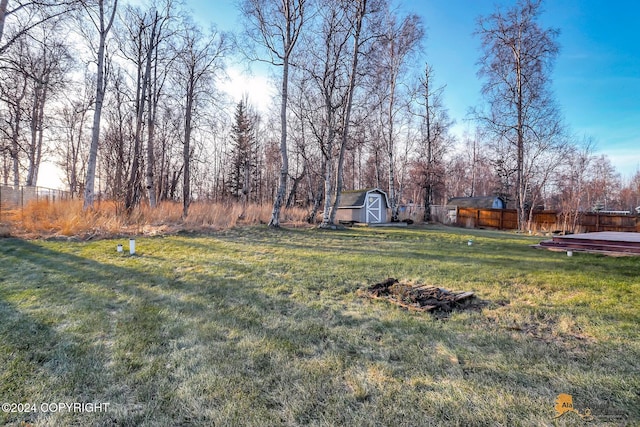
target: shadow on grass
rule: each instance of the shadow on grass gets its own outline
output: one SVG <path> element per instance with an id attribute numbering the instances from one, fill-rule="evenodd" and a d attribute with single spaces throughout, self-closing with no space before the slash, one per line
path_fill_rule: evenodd
<path id="1" fill-rule="evenodd" d="M 161 353 L 156 347 L 161 347 L 161 329 L 166 320 L 159 310 L 149 310 L 154 301 L 158 301 L 158 295 L 139 286 L 119 285 L 120 281 L 136 276 L 144 283 L 156 283 L 159 278 L 132 269 L 103 264 L 83 257 L 51 250 L 29 241 L 7 240 L 1 253 L 4 262 L 10 264 L 13 272 L 4 277 L 0 294 L 2 301 L 2 336 L 7 347 L 3 352 L 13 368 L 5 371 L 12 389 L 2 388 L 1 400 L 12 402 L 108 402 L 129 405 L 116 395 L 117 381 L 129 382 L 127 378 L 143 367 L 130 356 L 142 352 Z M 33 422 L 37 416 L 39 423 L 48 418 L 50 423 L 69 422 L 56 419 L 66 414 L 41 412 L 34 414 L 0 414 L 6 417 L 5 422 Z M 122 412 L 112 406 L 112 414 L 73 414 L 77 422 L 93 422 L 98 419 L 105 423 L 114 422 L 113 414 L 122 416 Z M 24 376 L 23 371 L 33 374 Z"/>
<path id="2" fill-rule="evenodd" d="M 326 420 L 351 425 L 417 411 L 435 405 L 442 395 L 428 397 L 409 386 L 415 378 L 432 378 L 425 387 L 437 393 L 446 391 L 444 384 L 474 384 L 478 386 L 470 400 L 480 405 L 484 397 L 476 392 L 484 387 L 516 391 L 535 403 L 548 388 L 548 381 L 556 371 L 547 364 L 562 364 L 565 360 L 562 347 L 548 352 L 549 345 L 491 330 L 469 330 L 463 325 L 444 325 L 427 316 L 420 317 L 392 309 L 377 306 L 342 309 L 311 299 L 307 302 L 266 290 L 267 273 L 243 259 L 240 247 L 218 257 L 214 248 L 198 239 L 182 238 L 174 243 L 211 258 L 211 271 L 190 271 L 196 261 L 188 259 L 173 260 L 163 253 L 144 255 L 137 260 L 158 259 L 161 265 L 147 272 L 148 265 L 123 266 L 52 250 L 35 243 L 15 240 L 8 241 L 0 251 L 4 265 L 11 265 L 29 278 L 23 280 L 15 273 L 2 269 L 0 314 L 12 368 L 2 374 L 11 386 L 0 391 L 2 401 L 39 397 L 43 402 L 60 398 L 73 401 L 110 401 L 114 410 L 88 419 L 83 415 L 59 415 L 58 424 L 85 423 L 128 425 L 207 425 L 242 422 L 248 425 L 306 424 Z M 255 242 L 282 252 L 309 251 L 309 245 L 300 242 L 298 231 L 275 238 L 256 236 Z M 454 414 L 442 419 L 469 425 L 475 418 L 464 413 L 463 402 L 453 402 Z M 43 390 L 18 372 L 23 364 L 47 386 Z M 355 248 L 364 258 L 387 249 Z M 7 415 L 6 422 L 34 421 L 26 415 Z M 214 238 L 236 246 L 239 240 L 231 235 Z M 497 419 L 505 423 L 509 404 L 505 402 Z M 529 361 L 540 369 L 518 370 L 519 365 Z M 314 250 L 301 256 L 312 263 Z M 389 254 L 390 264 L 403 259 Z M 473 255 L 465 255 L 464 262 L 472 262 Z M 176 270 L 176 265 L 186 267 L 183 273 Z M 19 335 L 28 336 L 25 344 Z"/>
<path id="3" fill-rule="evenodd" d="M 3 373 L 5 386 L 0 394 L 4 402 L 37 399 L 41 401 L 110 402 L 112 412 L 92 418 L 102 423 L 140 424 L 151 417 L 172 425 L 189 422 L 194 417 L 173 393 L 186 378 L 166 370 L 175 354 L 196 347 L 239 345 L 244 339 L 256 340 L 286 358 L 315 358 L 326 352 L 335 352 L 356 360 L 360 350 L 348 339 L 329 330 L 330 326 L 345 325 L 360 327 L 371 319 L 355 319 L 332 310 L 313 309 L 284 297 L 275 298 L 258 290 L 259 283 L 239 281 L 225 276 L 228 272 L 193 274 L 182 276 L 148 273 L 135 268 L 107 264 L 72 254 L 54 251 L 32 242 L 14 240 L 7 241 L 2 251 L 3 261 L 28 277 L 24 280 L 15 272 L 5 279 L 1 290 L 4 349 L 10 369 Z M 261 365 L 255 354 L 227 348 L 226 354 L 241 367 L 249 360 L 254 360 L 249 368 L 241 368 L 243 378 L 249 382 Z M 4 422 L 43 422 L 44 414 L 2 414 Z M 54 414 L 51 423 L 65 423 L 74 418 L 89 422 L 85 415 Z M 196 338 L 186 339 L 187 329 L 200 324 Z M 45 386 L 41 388 L 33 384 L 34 375 Z M 328 327 L 313 319 L 330 319 Z"/>

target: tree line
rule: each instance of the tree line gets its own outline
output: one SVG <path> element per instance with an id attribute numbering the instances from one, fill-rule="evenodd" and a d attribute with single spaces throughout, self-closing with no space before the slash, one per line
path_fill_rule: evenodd
<path id="1" fill-rule="evenodd" d="M 520 227 L 524 229 L 534 209 L 543 208 L 574 212 L 596 209 L 628 210 L 640 205 L 640 172 L 625 183 L 606 156 L 596 156 L 592 139 L 572 136 L 552 93 L 550 74 L 559 52 L 558 29 L 544 27 L 539 21 L 543 5 L 542 0 L 522 0 L 477 19 L 475 34 L 482 46 L 478 54 L 478 77 L 482 82 L 483 103 L 469 113 L 476 128 L 461 137 L 451 133 L 454 122 L 442 100 L 445 86 L 424 54 L 425 24 L 417 14 L 400 14 L 391 0 L 242 0 L 237 4 L 244 28 L 236 34 L 202 28 L 181 1 L 151 0 L 140 6 L 116 0 L 1 0 L 0 5 L 0 145 L 3 185 L 36 185 L 42 159 L 53 159 L 62 171 L 68 191 L 84 200 L 85 209 L 91 209 L 96 195 L 118 201 L 125 214 L 144 202 L 153 208 L 161 201 L 181 201 L 185 218 L 192 201 L 231 201 L 274 205 L 270 225 L 278 228 L 281 207 L 306 206 L 311 222 L 320 215 L 322 227 L 333 227 L 343 191 L 372 187 L 384 188 L 390 201 L 392 220 L 398 220 L 401 205 L 422 206 L 428 221 L 430 206 L 457 196 L 500 195 L 518 210 Z M 278 93 L 268 111 L 259 111 L 252 105 L 251 92 L 235 102 L 219 89 L 227 68 L 238 61 L 244 64 L 262 62 L 272 70 Z"/>

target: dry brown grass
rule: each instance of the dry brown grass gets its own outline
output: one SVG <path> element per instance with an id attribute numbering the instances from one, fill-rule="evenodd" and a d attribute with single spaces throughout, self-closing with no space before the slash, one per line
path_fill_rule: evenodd
<path id="1" fill-rule="evenodd" d="M 195 202 L 191 205 L 187 218 L 182 219 L 182 204 L 174 202 L 162 202 L 154 210 L 145 204 L 138 207 L 128 214 L 124 210 L 121 204 L 111 201 L 100 201 L 92 210 L 82 211 L 82 200 L 61 201 L 53 203 L 45 200 L 28 203 L 23 209 L 4 214 L 5 224 L 0 227 L 0 235 L 10 235 L 28 238 L 73 237 L 84 239 L 111 237 L 126 234 L 151 235 L 175 233 L 181 231 L 206 231 L 227 229 L 243 225 L 267 224 L 271 215 L 271 205 L 248 205 L 244 211 L 240 203 L 221 203 Z M 306 226 L 307 211 L 300 208 L 292 208 L 281 211 L 281 222 L 288 226 Z"/>
<path id="2" fill-rule="evenodd" d="M 11 235 L 11 228 L 9 224 L 0 224 L 0 238 L 5 237 L 10 237 Z"/>

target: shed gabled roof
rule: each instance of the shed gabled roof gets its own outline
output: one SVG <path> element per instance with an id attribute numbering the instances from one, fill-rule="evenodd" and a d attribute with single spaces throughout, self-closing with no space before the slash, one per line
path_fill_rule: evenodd
<path id="1" fill-rule="evenodd" d="M 385 206 L 387 209 L 389 206 L 387 196 L 385 192 L 377 188 L 371 188 L 367 189 L 359 190 L 343 191 L 341 194 L 340 203 L 338 207 L 340 209 L 346 209 L 363 208 L 365 205 L 366 198 L 369 193 L 377 193 L 383 195 Z"/>
<path id="2" fill-rule="evenodd" d="M 478 197 L 456 197 L 449 199 L 447 205 L 452 206 L 491 209 L 494 205 L 494 201 L 499 198 L 505 206 L 506 204 L 503 199 L 497 196 L 480 196 Z"/>

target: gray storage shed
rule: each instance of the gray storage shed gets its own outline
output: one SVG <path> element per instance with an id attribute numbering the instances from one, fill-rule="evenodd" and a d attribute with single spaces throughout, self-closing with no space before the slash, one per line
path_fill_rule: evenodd
<path id="1" fill-rule="evenodd" d="M 387 211 L 389 205 L 386 193 L 378 188 L 370 188 L 372 189 L 355 190 L 342 192 L 341 198 L 336 217 L 339 221 L 346 222 L 370 223 L 374 224 L 387 222 Z"/>

